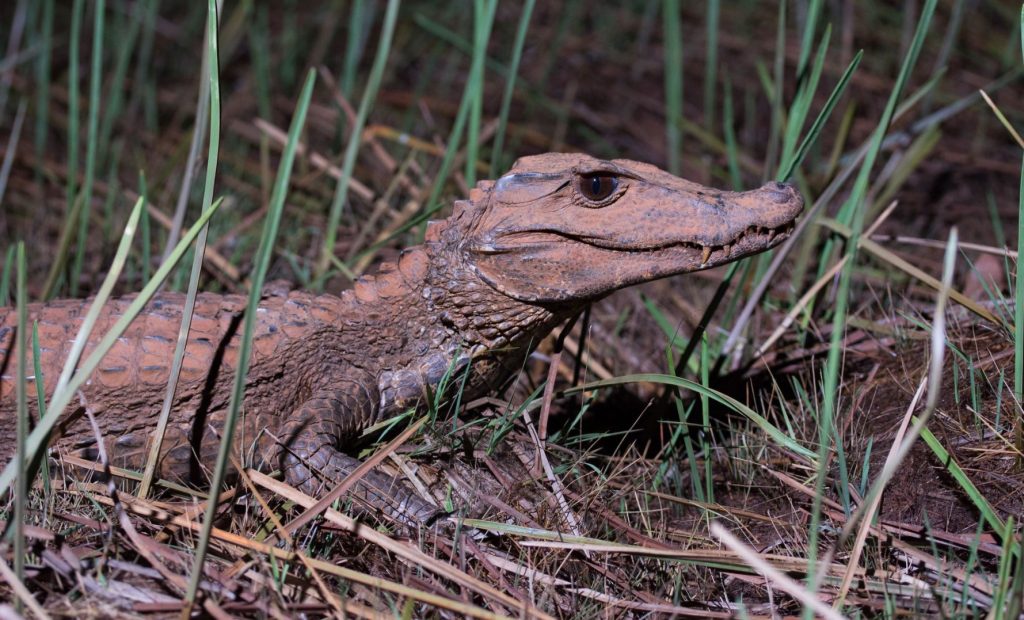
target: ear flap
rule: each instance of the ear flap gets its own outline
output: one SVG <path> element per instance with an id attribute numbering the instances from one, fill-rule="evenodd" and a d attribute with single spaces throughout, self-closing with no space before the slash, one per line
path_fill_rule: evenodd
<path id="1" fill-rule="evenodd" d="M 493 199 L 504 204 L 523 204 L 535 201 L 550 195 L 556 192 L 568 183 L 567 174 L 517 173 L 510 173 L 500 178 L 495 184 L 491 192 Z"/>
<path id="2" fill-rule="evenodd" d="M 599 253 L 590 253 L 579 260 L 567 260 L 568 249 L 540 245 L 506 252 L 475 254 L 473 268 L 482 280 L 500 292 L 514 299 L 530 303 L 544 302 L 548 303 L 573 302 L 598 297 L 604 292 L 619 288 L 617 281 L 622 279 L 615 266 L 601 260 Z"/>

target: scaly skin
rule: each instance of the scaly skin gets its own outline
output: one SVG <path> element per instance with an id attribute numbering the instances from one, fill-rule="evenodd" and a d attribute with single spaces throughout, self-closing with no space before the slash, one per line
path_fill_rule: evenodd
<path id="1" fill-rule="evenodd" d="M 412 407 L 453 368 L 460 372 L 470 365 L 465 398 L 473 398 L 500 387 L 544 334 L 587 304 L 624 286 L 716 266 L 772 247 L 788 235 L 803 203 L 790 186 L 774 183 L 746 193 L 722 192 L 680 179 L 653 166 L 626 160 L 602 161 L 582 154 L 549 154 L 523 158 L 500 180 L 480 183 L 446 221 L 430 223 L 425 244 L 403 252 L 397 265 L 386 265 L 376 277 L 364 277 L 339 297 L 298 292 L 266 297 L 260 304 L 243 412 L 235 447 L 245 461 L 266 469 L 282 469 L 287 482 L 313 494 L 344 479 L 360 462 L 342 452 L 364 428 Z M 64 413 L 51 446 L 95 456 L 94 439 L 82 406 L 96 414 L 113 465 L 142 469 L 165 391 L 183 303 L 181 294 L 163 294 L 152 301 L 112 349 L 82 391 L 84 404 Z M 161 451 L 159 476 L 202 485 L 213 465 L 236 366 L 244 296 L 203 294 L 198 299 L 171 418 Z M 29 306 L 30 320 L 39 320 L 43 381 L 52 390 L 89 301 L 67 300 Z M 15 454 L 14 343 L 16 312 L 0 308 L 0 460 L 7 462 Z M 352 491 L 370 505 L 409 523 L 427 522 L 436 510 L 385 475 L 370 472 Z M 130 297 L 108 302 L 86 349 L 85 356 L 129 305 Z"/>

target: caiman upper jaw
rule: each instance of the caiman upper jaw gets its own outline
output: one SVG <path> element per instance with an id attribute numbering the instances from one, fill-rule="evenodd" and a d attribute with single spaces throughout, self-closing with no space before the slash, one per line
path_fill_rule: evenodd
<path id="1" fill-rule="evenodd" d="M 777 245 L 790 236 L 796 224 L 790 223 L 778 228 L 768 228 L 753 226 L 749 228 L 731 242 L 720 245 L 702 245 L 700 262 L 697 269 L 705 269 L 730 262 L 746 255 L 769 249 Z"/>

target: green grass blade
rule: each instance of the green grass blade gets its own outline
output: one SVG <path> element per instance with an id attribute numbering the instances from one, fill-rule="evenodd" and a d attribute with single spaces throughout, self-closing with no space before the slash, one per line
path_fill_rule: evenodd
<path id="1" fill-rule="evenodd" d="M 138 14 L 134 17 L 142 22 L 142 36 L 136 61 L 133 79 L 130 109 L 135 110 L 145 105 L 144 101 L 155 80 L 152 70 L 153 49 L 156 36 L 156 21 L 160 7 L 160 0 L 152 0 L 141 4 L 136 4 Z M 156 129 L 147 122 L 149 118 L 142 121 L 150 132 L 156 133 Z"/>
<path id="2" fill-rule="evenodd" d="M 103 78 L 102 65 L 104 24 L 105 20 L 105 0 L 97 0 L 94 6 L 94 26 L 92 36 L 91 68 L 89 98 L 89 109 L 87 129 L 86 160 L 85 176 L 82 189 L 83 203 L 79 213 L 77 241 L 70 278 L 70 293 L 73 298 L 78 295 L 78 288 L 86 250 L 86 241 L 91 211 L 91 197 L 97 167 L 98 125 L 101 107 L 100 90 Z"/>
<path id="3" fill-rule="evenodd" d="M 141 251 L 141 279 L 143 283 L 150 279 L 152 260 L 151 252 L 152 246 L 150 223 L 148 208 L 142 210 L 140 221 Z M 145 173 L 140 170 L 139 175 L 139 196 L 143 199 L 146 204 L 151 204 L 148 195 L 148 188 Z"/>
<path id="4" fill-rule="evenodd" d="M 689 365 L 689 361 L 704 333 L 710 324 L 713 317 L 729 289 L 732 280 L 738 271 L 741 264 L 747 264 L 743 261 L 737 261 L 727 265 L 726 272 L 713 295 L 692 334 L 685 350 L 676 364 L 675 374 L 681 375 Z"/>
<path id="5" fill-rule="evenodd" d="M 804 26 L 802 37 L 800 53 L 797 71 L 799 77 L 803 79 L 807 64 L 809 60 L 811 51 L 813 47 L 813 37 L 821 11 L 823 3 L 823 0 L 811 0 L 807 9 L 807 20 Z"/>
<path id="6" fill-rule="evenodd" d="M 1021 544 L 1015 540 L 1011 533 L 1004 537 L 1004 547 L 1010 550 L 1015 550 L 1017 563 L 1007 596 L 1009 603 L 1006 618 L 1019 618 L 1024 604 L 1024 551 Z M 1013 519 L 1012 515 L 1007 521 L 1007 531 L 1012 533 Z M 1013 561 L 1013 553 L 1005 553 Z"/>
<path id="7" fill-rule="evenodd" d="M 954 479 L 977 509 L 986 523 L 995 531 L 1002 532 L 1006 525 L 984 495 L 970 480 L 966 473 L 930 430 L 922 427 L 921 437 L 943 465 L 950 476 Z M 918 419 L 915 415 L 914 422 L 918 424 Z"/>
<path id="8" fill-rule="evenodd" d="M 723 113 L 723 135 L 725 143 L 730 185 L 734 191 L 742 191 L 742 174 L 739 163 L 739 150 L 735 133 L 735 125 L 732 84 L 729 75 L 725 73 L 724 82 Z"/>
<path id="9" fill-rule="evenodd" d="M 88 342 L 88 336 L 106 301 L 109 297 L 119 277 L 128 256 L 135 233 L 140 213 L 143 208 L 143 202 L 140 197 L 134 207 L 127 222 L 114 258 L 105 278 L 83 319 L 81 327 L 73 342 L 55 388 L 55 392 L 63 389 L 67 386 L 76 367 L 79 359 Z"/>
<path id="10" fill-rule="evenodd" d="M 984 90 L 980 90 L 980 94 L 985 101 L 989 106 L 993 113 L 1019 146 L 1024 149 L 1024 140 L 1006 117 L 999 107 L 995 104 Z"/>
<path id="11" fill-rule="evenodd" d="M 1015 360 L 1014 371 L 1014 390 L 1017 404 L 1021 402 L 1024 395 L 1024 275 L 1018 265 L 1015 284 L 1014 341 Z M 1006 617 L 1016 617 L 1020 614 L 1024 597 L 1024 549 L 1017 545 L 1018 564 L 1010 595 L 1011 603 Z M 1018 257 L 1024 256 L 1024 158 L 1022 158 L 1019 191 L 1018 222 Z M 1018 452 L 1024 451 L 1024 421 L 1018 416 L 1016 422 L 1015 441 Z M 1024 59 L 1024 5 L 1022 5 L 1018 24 L 1021 46 L 1021 55 Z"/>
<path id="12" fill-rule="evenodd" d="M 1014 320 L 1014 393 L 1018 404 L 1024 402 L 1024 270 L 1018 267 L 1016 271 L 1014 297 L 1015 301 Z M 1022 158 L 1019 194 L 1018 221 L 1018 242 L 1017 247 L 1018 257 L 1024 256 L 1024 158 Z M 1019 451 L 1024 447 L 1024 421 L 1018 416 L 1016 424 L 1015 441 Z M 1021 8 L 1021 52 L 1024 57 L 1024 6 Z"/>
<path id="13" fill-rule="evenodd" d="M 362 130 L 378 91 L 390 51 L 400 0 L 389 0 L 385 14 L 376 55 L 362 97 L 355 121 L 351 129 L 342 165 L 342 170 L 330 208 L 325 236 L 319 260 L 315 271 L 314 288 L 322 289 L 325 277 L 334 255 L 334 248 L 337 237 L 337 230 L 344 204 L 347 199 L 350 182 L 361 142 Z"/>
<path id="14" fill-rule="evenodd" d="M 413 22 L 422 29 L 448 44 L 472 59 L 473 51 L 473 44 L 464 37 L 439 23 L 426 14 L 420 12 L 413 15 Z M 510 68 L 494 59 L 489 57 L 484 59 L 487 69 L 506 79 L 510 77 Z M 556 111 L 560 107 L 546 100 L 545 107 L 552 111 Z"/>
<path id="15" fill-rule="evenodd" d="M 10 246 L 5 253 L 5 258 L 0 275 L 0 305 L 5 306 L 10 305 L 10 281 L 12 270 L 14 266 L 15 250 L 15 246 Z"/>
<path id="16" fill-rule="evenodd" d="M 75 0 L 72 11 L 68 66 L 68 155 L 66 187 L 67 213 L 65 225 L 69 234 L 73 223 L 78 221 L 79 216 L 77 210 L 81 204 L 77 202 L 78 191 L 77 182 L 79 169 L 80 75 L 80 65 L 79 52 L 81 45 L 81 34 L 85 3 L 84 0 Z M 63 261 L 58 253 L 58 259 L 51 268 L 51 273 L 44 288 L 44 300 L 49 298 L 57 289 L 57 279 L 63 269 Z M 62 232 L 62 250 L 66 252 L 65 245 L 71 238 L 64 239 L 66 233 Z"/>
<path id="17" fill-rule="evenodd" d="M 27 401 L 27 332 L 28 328 L 26 266 L 24 242 L 18 242 L 16 249 L 16 274 L 17 324 L 15 337 L 16 359 L 16 376 L 15 380 L 16 396 L 16 455 L 13 462 L 18 472 L 14 503 L 14 527 L 12 533 L 14 540 L 14 571 L 19 581 L 24 581 L 24 574 L 26 547 L 24 532 L 26 521 L 28 497 L 27 496 L 28 486 L 25 474 L 28 462 L 27 437 L 29 425 Z"/>
<path id="18" fill-rule="evenodd" d="M 186 296 L 182 311 L 182 317 L 165 395 L 153 440 L 137 494 L 141 499 L 148 496 L 170 414 L 181 369 L 195 305 L 199 281 L 204 261 L 209 225 L 202 228 L 196 241 L 191 272 Z M 208 209 L 212 202 L 219 155 L 221 103 L 220 99 L 219 78 L 218 18 L 215 0 L 209 0 L 206 38 L 207 44 L 206 57 L 208 62 L 209 120 L 210 131 L 203 200 L 203 210 Z"/>
<path id="19" fill-rule="evenodd" d="M 39 419 L 43 419 L 46 415 L 47 409 L 45 398 L 45 377 L 41 362 L 41 350 L 38 329 L 38 320 L 34 320 L 33 324 L 32 341 L 34 383 L 36 390 L 36 401 Z M 43 480 L 44 490 L 48 503 L 51 492 L 51 486 L 48 460 L 44 458 L 37 460 L 43 472 Z M 30 481 L 34 480 L 35 471 L 27 471 L 25 480 Z"/>
<path id="20" fill-rule="evenodd" d="M 663 0 L 664 69 L 666 118 L 666 133 L 668 160 L 668 169 L 672 174 L 679 175 L 681 170 L 681 156 L 683 104 L 683 59 L 680 4 L 679 0 Z"/>
<path id="21" fill-rule="evenodd" d="M 707 38 L 706 51 L 704 85 L 704 110 L 705 126 L 708 132 L 715 132 L 715 117 L 717 82 L 718 56 L 718 41 L 720 10 L 720 0 L 710 0 L 707 4 L 706 15 L 705 34 Z"/>
<path id="22" fill-rule="evenodd" d="M 3 203 L 11 170 L 16 156 L 27 107 L 27 101 L 23 99 L 19 104 L 6 146 L 3 162 L 0 166 L 0 205 L 3 205 Z"/>
<path id="23" fill-rule="evenodd" d="M 37 455 L 66 407 L 74 397 L 76 392 L 86 381 L 112 346 L 154 295 L 184 255 L 202 227 L 219 208 L 222 202 L 218 200 L 205 212 L 183 238 L 171 255 L 168 261 L 165 261 L 142 290 L 131 302 L 125 312 L 102 338 L 69 381 L 65 389 L 54 391 L 49 406 L 50 414 L 33 429 L 28 438 L 28 447 L 27 454 L 31 460 Z M 17 470 L 12 461 L 0 472 L 0 494 L 6 492 L 10 487 Z"/>
<path id="24" fill-rule="evenodd" d="M 28 30 L 29 40 L 34 29 L 34 20 L 35 10 L 29 10 L 30 3 L 26 0 L 17 0 L 12 16 L 8 14 L 12 18 L 8 35 L 5 55 L 18 56 L 22 53 L 22 41 Z M 4 70 L 0 76 L 0 123 L 6 125 L 6 108 L 14 76 L 12 71 Z M 31 41 L 26 41 L 26 48 L 31 47 Z M 14 3 L 9 0 L 6 4 L 9 6 Z"/>
<path id="25" fill-rule="evenodd" d="M 803 161 L 808 151 L 820 133 L 825 122 L 833 112 L 839 99 L 860 63 L 864 51 L 858 51 L 835 87 L 828 96 L 824 107 L 818 115 L 789 165 L 783 168 L 782 172 L 776 176 L 776 180 L 789 180 Z M 726 354 L 730 353 L 737 342 L 742 329 L 754 314 L 759 302 L 781 266 L 783 258 L 796 243 L 797 235 L 776 251 L 761 283 L 757 286 L 740 312 L 731 331 L 722 348 Z M 815 211 L 819 208 L 816 204 L 804 217 L 813 219 Z M 806 271 L 801 268 L 801 256 L 798 256 L 796 273 Z M 810 252 L 810 242 L 804 244 L 803 251 Z M 822 195 L 818 200 L 820 204 L 824 204 L 826 196 Z M 794 282 L 802 282 L 802 278 L 794 278 Z"/>
<path id="26" fill-rule="evenodd" d="M 784 116 L 783 85 L 785 73 L 786 27 L 788 2 L 779 2 L 773 68 L 773 79 L 770 89 L 766 88 L 767 94 L 771 100 L 772 106 L 772 113 L 769 131 L 767 151 L 765 158 L 763 178 L 769 178 L 769 171 L 774 170 L 779 156 L 780 138 Z M 766 80 L 767 76 L 762 76 L 762 81 Z M 761 68 L 760 62 L 757 68 Z"/>
<path id="27" fill-rule="evenodd" d="M 354 92 L 356 75 L 366 42 L 366 20 L 367 4 L 366 0 L 353 0 L 348 21 L 348 34 L 342 74 L 339 80 L 342 91 L 346 96 L 350 96 Z"/>
<path id="28" fill-rule="evenodd" d="M 807 116 L 823 70 L 824 62 L 831 36 L 831 26 L 828 26 L 822 38 L 811 72 L 808 76 L 803 76 L 798 92 L 791 106 L 783 138 L 782 155 L 780 161 L 780 168 L 793 168 L 789 162 L 793 159 L 796 148 L 797 142 L 805 124 Z"/>
<path id="29" fill-rule="evenodd" d="M 500 109 L 498 125 L 493 144 L 490 166 L 490 178 L 497 178 L 503 168 L 503 155 L 502 151 L 507 128 L 507 123 L 515 87 L 516 79 L 524 45 L 532 13 L 536 0 L 525 0 L 517 29 L 508 75 Z"/>
<path id="30" fill-rule="evenodd" d="M 701 449 L 704 455 L 704 485 L 706 490 L 705 501 L 714 502 L 714 489 L 712 443 L 713 433 L 710 416 L 709 397 L 707 393 L 701 393 L 700 400 L 702 418 Z M 706 391 L 711 392 L 710 383 L 711 359 L 710 357 L 707 332 L 705 331 L 701 334 L 700 349 L 700 382 Z"/>
<path id="31" fill-rule="evenodd" d="M 315 70 L 311 69 L 306 78 L 289 131 L 287 143 L 283 154 L 256 257 L 243 325 L 232 391 L 226 415 L 216 464 L 210 484 L 210 497 L 196 549 L 186 599 L 190 607 L 195 600 L 207 552 L 214 520 L 219 506 L 216 498 L 227 472 L 237 418 L 244 395 L 253 333 L 257 318 L 257 311 L 265 278 L 273 253 L 273 249 L 284 207 L 299 137 L 304 126 L 315 82 Z"/>
<path id="32" fill-rule="evenodd" d="M 466 183 L 470 186 L 476 185 L 476 171 L 479 155 L 485 75 L 485 62 L 487 55 L 487 46 L 498 0 L 476 0 L 474 14 L 474 46 L 473 59 L 466 89 L 471 95 L 466 147 L 465 174 Z"/>
<path id="33" fill-rule="evenodd" d="M 450 170 L 454 162 L 462 136 L 463 131 L 467 122 L 474 95 L 473 83 L 469 80 L 464 89 L 461 102 L 447 142 L 445 155 L 432 183 L 432 188 L 428 199 L 423 205 L 425 210 L 431 210 L 436 207 Z M 475 24 L 477 28 L 486 28 L 486 33 L 475 32 L 474 41 L 488 38 L 493 20 L 494 12 L 490 9 L 497 5 L 492 2 L 487 9 L 489 16 L 487 20 L 476 20 Z M 478 47 L 474 45 L 471 63 L 471 74 L 475 73 L 474 68 L 477 64 L 486 62 L 486 49 L 481 51 Z"/>
<path id="34" fill-rule="evenodd" d="M 272 74 L 271 67 L 268 16 L 268 4 L 260 3 L 254 12 L 254 22 L 249 29 L 249 52 L 252 56 L 254 84 L 257 108 L 260 118 L 267 120 L 271 119 L 272 111 L 269 78 Z M 345 93 L 349 92 L 346 88 Z"/>
<path id="35" fill-rule="evenodd" d="M 107 97 L 103 104 L 103 112 L 99 127 L 99 133 L 98 158 L 102 161 L 106 161 L 112 137 L 115 122 L 122 113 L 125 97 L 124 84 L 129 62 L 136 45 L 142 26 L 142 20 L 133 15 L 128 18 L 128 33 L 116 32 L 111 33 L 118 42 L 114 67 L 110 75 L 110 83 L 107 93 Z"/>
<path id="36" fill-rule="evenodd" d="M 864 223 L 865 199 L 871 173 L 906 83 L 917 60 L 935 10 L 936 0 L 928 0 L 918 21 L 915 35 L 883 113 L 874 133 L 850 197 L 841 212 L 853 220 L 852 231 L 846 247 L 847 260 L 841 272 L 833 320 L 833 329 L 826 363 L 822 397 L 822 407 L 819 425 L 820 446 L 817 459 L 820 467 L 815 482 L 815 494 L 809 531 L 808 552 L 812 569 L 817 559 L 821 501 L 827 476 L 825 465 L 828 461 L 833 421 L 837 414 L 837 396 L 839 392 L 840 364 L 844 353 L 843 344 L 853 271 L 859 242 Z M 816 581 L 813 573 L 807 577 L 810 583 Z"/>
<path id="37" fill-rule="evenodd" d="M 882 493 L 897 472 L 919 436 L 928 432 L 926 425 L 935 410 L 941 393 L 945 351 L 947 347 L 946 310 L 950 296 L 958 251 L 958 232 L 955 225 L 951 230 L 944 255 L 942 277 L 936 301 L 930 341 L 930 357 L 927 376 L 920 385 L 913 398 L 897 432 L 897 436 L 902 435 L 899 443 L 893 442 L 882 469 L 852 517 L 848 519 L 835 546 L 827 553 L 822 563 L 827 564 L 832 561 L 833 553 L 844 545 L 855 528 L 859 528 L 853 546 L 853 556 L 850 560 L 837 597 L 836 608 L 842 605 L 853 581 L 855 569 L 859 564 L 860 556 L 872 522 L 879 508 Z M 809 589 L 816 593 L 825 575 L 824 571 L 808 574 Z M 924 410 L 920 417 L 909 415 L 918 405 L 921 393 L 927 386 L 927 394 Z M 818 515 L 812 513 L 812 524 Z"/>
<path id="38" fill-rule="evenodd" d="M 202 137 L 206 132 L 209 116 L 209 79 L 207 75 L 209 62 L 204 60 L 201 73 L 200 87 L 196 107 L 198 112 L 195 119 L 191 141 L 182 179 L 178 194 L 170 230 L 167 236 L 162 261 L 166 261 L 178 241 L 183 224 L 188 202 L 191 195 L 194 175 L 197 169 L 197 164 L 202 143 Z"/>
<path id="39" fill-rule="evenodd" d="M 995 589 L 992 601 L 990 618 L 1018 618 L 1018 613 L 1011 613 L 1001 614 L 1007 599 L 1010 568 L 1014 555 L 1012 551 L 1014 543 L 1013 537 L 1015 524 L 1012 514 L 1007 520 L 1003 531 L 999 532 L 1003 542 L 1003 548 L 999 558 L 998 567 L 996 572 Z"/>
<path id="40" fill-rule="evenodd" d="M 859 50 L 845 71 L 829 96 L 825 104 L 795 153 L 786 165 L 782 166 L 777 180 L 784 181 L 789 180 L 801 164 L 809 149 L 815 142 L 825 123 L 831 116 L 832 111 L 845 90 L 854 72 L 857 68 L 863 56 L 863 50 Z"/>
<path id="41" fill-rule="evenodd" d="M 666 316 L 652 299 L 645 295 L 641 294 L 641 299 L 646 309 L 661 330 L 668 342 L 667 347 L 669 351 L 682 348 L 682 337 L 680 333 L 678 322 L 674 322 Z"/>
<path id="42" fill-rule="evenodd" d="M 43 156 L 46 146 L 47 126 L 49 118 L 49 110 L 54 10 L 54 0 L 43 0 L 42 7 L 42 15 L 39 34 L 41 50 L 35 64 L 36 102 L 34 137 L 35 152 L 37 159 L 37 175 L 41 172 L 43 164 Z"/>
<path id="43" fill-rule="evenodd" d="M 82 208 L 84 195 L 80 193 L 72 204 L 70 210 L 64 220 L 54 259 L 46 278 L 41 296 L 44 301 L 52 298 L 58 289 L 73 239 L 79 214 Z"/>

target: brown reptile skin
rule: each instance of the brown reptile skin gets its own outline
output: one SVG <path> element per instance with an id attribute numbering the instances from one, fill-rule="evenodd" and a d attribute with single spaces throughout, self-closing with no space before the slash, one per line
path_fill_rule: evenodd
<path id="1" fill-rule="evenodd" d="M 502 179 L 480 183 L 445 222 L 430 223 L 425 244 L 403 252 L 397 265 L 385 265 L 377 276 L 362 278 L 340 297 L 299 292 L 266 296 L 260 304 L 240 428 L 235 434 L 235 448 L 244 463 L 283 471 L 287 482 L 313 495 L 345 478 L 360 462 L 343 452 L 365 427 L 419 405 L 427 387 L 435 387 L 447 371 L 469 367 L 465 399 L 500 388 L 537 342 L 558 323 L 598 298 L 627 285 L 714 266 L 769 248 L 786 237 L 803 203 L 789 185 L 773 184 L 745 193 L 721 192 L 679 179 L 650 165 L 625 160 L 603 161 L 584 155 L 550 154 L 523 158 Z M 79 408 L 64 412 L 50 446 L 94 457 L 95 445 L 81 402 L 96 415 L 113 465 L 142 470 L 164 396 L 184 298 L 171 292 L 153 300 L 108 353 L 81 393 Z M 244 296 L 203 294 L 198 297 L 176 397 L 160 457 L 159 476 L 202 486 L 212 470 L 237 361 Z M 43 379 L 49 393 L 55 383 L 89 301 L 65 300 L 29 306 L 30 320 L 38 321 Z M 438 510 L 386 475 L 371 471 L 351 492 L 370 506 L 408 523 L 424 523 Z M 15 453 L 13 341 L 17 318 L 12 308 L 0 309 L 0 460 L 7 462 Z M 129 305 L 130 297 L 106 303 L 82 360 Z M 587 189 L 614 190 L 597 201 Z"/>

